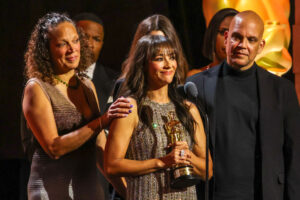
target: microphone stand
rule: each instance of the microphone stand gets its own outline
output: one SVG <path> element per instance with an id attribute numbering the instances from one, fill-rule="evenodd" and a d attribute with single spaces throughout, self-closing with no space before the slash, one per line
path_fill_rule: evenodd
<path id="1" fill-rule="evenodd" d="M 203 121 L 204 129 L 204 130 L 206 134 L 206 155 L 205 164 L 206 168 L 205 173 L 206 173 L 205 180 L 205 200 L 209 200 L 209 182 L 208 178 L 209 174 L 208 172 L 209 166 L 208 158 L 209 158 L 209 120 L 208 116 L 205 111 L 205 108 L 202 103 L 198 98 L 198 92 L 191 92 L 190 90 L 186 91 L 185 84 L 183 87 L 181 86 L 178 87 L 178 91 L 182 92 L 182 87 L 184 91 L 180 94 L 184 94 L 187 99 L 189 99 L 194 102 L 198 110 Z M 189 86 L 192 87 L 196 87 L 193 82 L 193 84 L 191 84 L 195 86 Z"/>
<path id="2" fill-rule="evenodd" d="M 208 160 L 209 154 L 209 121 L 208 116 L 205 111 L 204 111 L 202 106 L 203 106 L 201 102 L 199 100 L 198 102 L 198 97 L 194 97 L 193 99 L 195 100 L 196 107 L 197 107 L 204 122 L 204 130 L 206 134 L 206 160 L 205 158 L 206 164 L 206 169 L 205 186 L 205 200 L 209 200 L 209 182 L 208 178 L 209 174 L 208 172 L 209 164 Z"/>

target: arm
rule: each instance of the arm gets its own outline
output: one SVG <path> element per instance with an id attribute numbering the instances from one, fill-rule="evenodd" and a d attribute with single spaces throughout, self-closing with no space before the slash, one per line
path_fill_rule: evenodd
<path id="1" fill-rule="evenodd" d="M 74 150 L 78 148 L 83 144 L 97 132 L 97 130 L 101 128 L 101 118 L 97 118 L 90 122 L 86 125 L 78 129 L 59 137 L 51 105 L 45 94 L 42 90 L 38 83 L 34 82 L 30 82 L 25 88 L 23 101 L 22 105 L 24 114 L 30 128 L 43 149 L 52 159 L 57 159 L 61 156 Z"/>
<path id="2" fill-rule="evenodd" d="M 104 131 L 103 129 L 97 137 L 96 144 L 96 150 L 97 166 L 98 168 L 109 182 L 110 182 L 119 194 L 124 198 L 126 197 L 126 182 L 124 178 L 118 177 L 107 177 L 105 172 L 104 174 L 104 170 L 103 165 L 104 159 L 103 161 L 104 156 L 104 152 L 106 143 L 106 136 Z"/>
<path id="3" fill-rule="evenodd" d="M 194 137 L 194 141 L 195 143 L 192 151 L 188 151 L 187 155 L 187 159 L 191 164 L 194 168 L 195 173 L 196 173 L 204 180 L 205 180 L 206 172 L 206 164 L 205 166 L 206 158 L 206 136 L 204 130 L 202 121 L 199 112 L 197 108 L 193 103 L 187 102 L 187 103 L 190 108 L 190 112 L 194 119 L 196 123 L 194 128 L 195 132 Z M 208 175 L 209 180 L 212 176 L 213 172 L 213 165 L 211 157 L 209 152 L 209 159 L 208 157 L 209 164 Z"/>
<path id="4" fill-rule="evenodd" d="M 53 159 L 57 159 L 66 154 L 78 148 L 82 145 L 95 134 L 98 134 L 101 130 L 103 126 L 107 126 L 113 118 L 118 117 L 123 117 L 127 116 L 129 112 L 130 104 L 127 99 L 124 98 L 117 101 L 112 105 L 113 109 L 112 115 L 107 114 L 93 120 L 86 125 L 78 129 L 59 137 L 51 105 L 45 94 L 38 83 L 30 82 L 25 88 L 24 94 L 23 105 L 23 112 L 28 124 L 39 143 L 46 153 Z M 90 82 L 92 86 L 94 92 L 96 95 L 96 92 L 92 82 Z"/>
<path id="5" fill-rule="evenodd" d="M 126 182 L 125 178 L 121 177 L 108 177 L 106 173 L 105 174 L 103 165 L 104 161 L 104 152 L 107 139 L 106 140 L 106 135 L 104 130 L 102 130 L 97 137 L 96 142 L 96 156 L 97 162 L 96 164 L 98 168 L 104 176 L 112 185 L 121 196 L 125 199 L 126 197 Z M 102 116 L 105 120 L 101 122 L 106 121 L 102 124 L 103 126 L 104 127 L 108 127 L 112 119 L 116 118 L 125 117 L 131 112 L 129 111 L 132 106 L 129 100 L 123 97 L 119 98 L 114 102 L 112 104 L 109 108 L 107 112 Z M 98 107 L 99 107 L 98 98 L 94 84 L 90 82 L 91 85 L 94 93 L 97 100 Z"/>
<path id="6" fill-rule="evenodd" d="M 140 161 L 127 159 L 125 157 L 130 140 L 133 132 L 138 123 L 137 105 L 134 99 L 130 99 L 133 105 L 132 114 L 125 118 L 118 118 L 113 121 L 110 127 L 110 133 L 108 137 L 107 144 L 105 150 L 105 155 L 104 168 L 106 172 L 109 176 L 134 176 L 151 173 L 160 169 L 164 169 L 176 164 L 182 163 L 186 164 L 188 163 L 186 160 L 179 157 L 179 148 L 174 148 L 169 154 L 164 157 L 160 158 L 155 158 L 147 160 Z"/>

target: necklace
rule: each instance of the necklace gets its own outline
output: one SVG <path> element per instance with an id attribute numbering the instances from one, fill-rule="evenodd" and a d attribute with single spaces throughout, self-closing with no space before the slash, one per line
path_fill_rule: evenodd
<path id="1" fill-rule="evenodd" d="M 76 78 L 76 85 L 73 86 L 62 80 L 55 75 L 54 74 L 54 78 L 57 80 L 71 89 L 75 89 L 74 90 L 78 89 L 78 88 L 80 84 L 80 83 L 77 77 Z"/>

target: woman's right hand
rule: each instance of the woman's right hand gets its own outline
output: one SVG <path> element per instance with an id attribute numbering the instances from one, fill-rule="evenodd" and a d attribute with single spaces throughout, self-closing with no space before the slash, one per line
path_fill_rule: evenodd
<path id="1" fill-rule="evenodd" d="M 163 163 L 163 168 L 169 168 L 179 164 L 183 164 L 188 165 L 191 163 L 186 159 L 190 157 L 190 153 L 187 142 L 183 141 L 178 141 L 170 145 L 167 147 L 172 148 L 172 151 L 165 156 L 160 158 L 160 159 Z"/>

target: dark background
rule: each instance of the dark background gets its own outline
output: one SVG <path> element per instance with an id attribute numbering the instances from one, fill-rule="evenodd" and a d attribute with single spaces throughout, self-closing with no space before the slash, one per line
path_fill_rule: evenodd
<path id="1" fill-rule="evenodd" d="M 103 20 L 105 32 L 104 45 L 100 57 L 102 63 L 106 66 L 119 69 L 129 50 L 130 44 L 138 24 L 143 19 L 153 14 L 162 14 L 168 17 L 174 25 L 180 37 L 186 55 L 191 68 L 198 68 L 207 65 L 208 61 L 202 56 L 201 51 L 202 41 L 205 29 L 205 22 L 202 11 L 202 0 L 63 0 L 1 0 L 0 5 L 0 112 L 0 199 L 26 199 L 26 187 L 28 176 L 29 164 L 23 154 L 20 137 L 20 122 L 21 100 L 24 83 L 23 76 L 24 63 L 23 58 L 29 36 L 38 19 L 48 12 L 52 11 L 68 13 L 71 17 L 82 12 L 92 12 L 96 14 Z M 291 0 L 291 7 L 290 24 L 294 25 L 294 0 Z M 286 76 L 293 81 L 291 72 Z"/>

